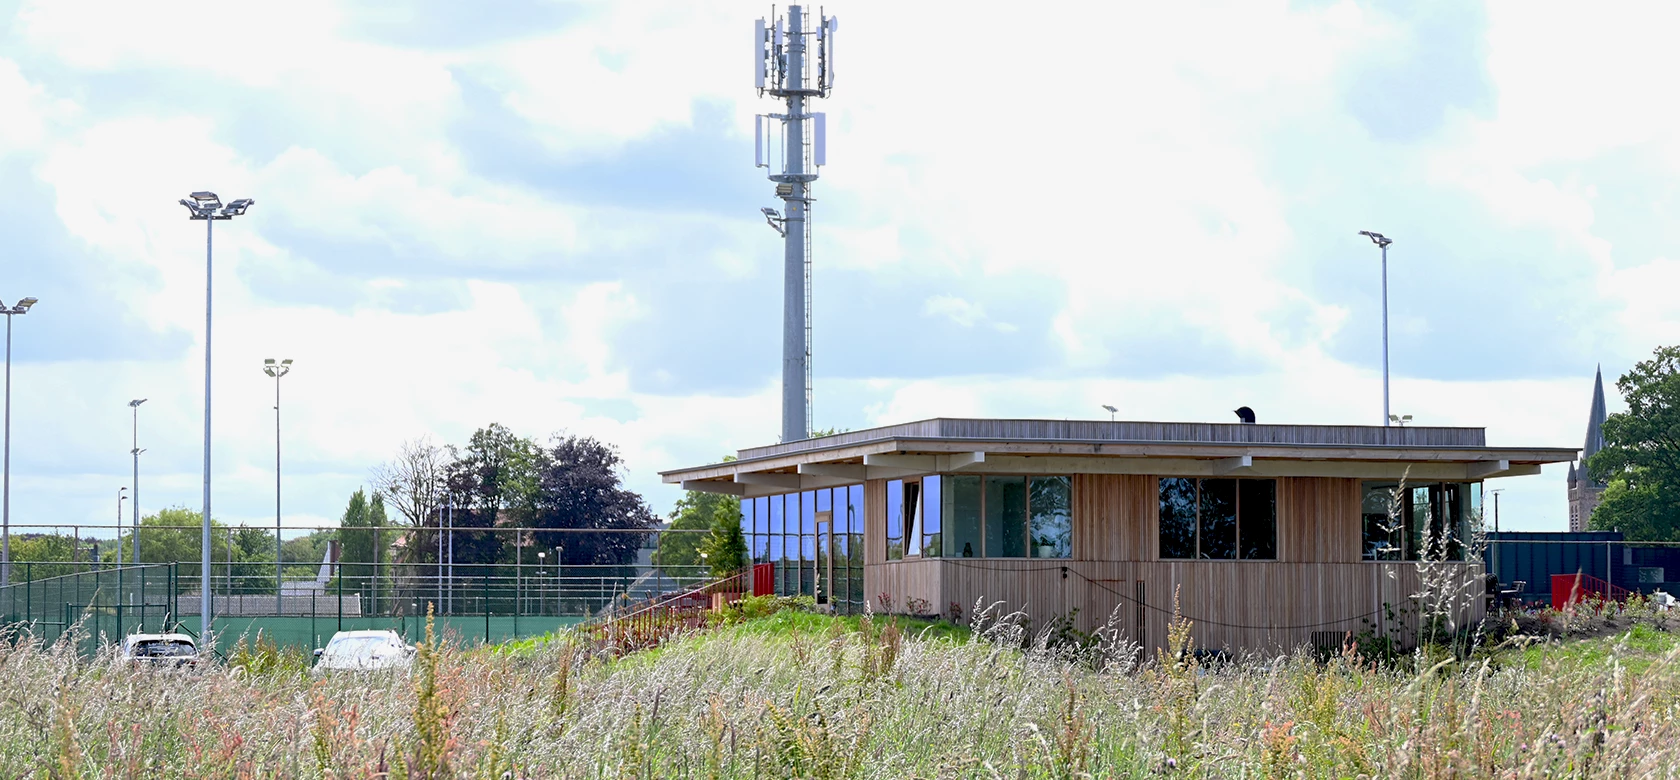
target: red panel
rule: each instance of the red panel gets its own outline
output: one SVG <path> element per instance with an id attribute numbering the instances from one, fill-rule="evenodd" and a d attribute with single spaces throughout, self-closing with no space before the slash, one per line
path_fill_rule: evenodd
<path id="1" fill-rule="evenodd" d="M 774 563 L 755 563 L 752 570 L 752 595 L 757 596 L 773 595 L 774 591 Z"/>

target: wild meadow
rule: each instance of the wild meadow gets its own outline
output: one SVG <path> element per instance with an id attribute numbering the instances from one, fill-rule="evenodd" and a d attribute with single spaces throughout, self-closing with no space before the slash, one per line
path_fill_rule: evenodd
<path id="1" fill-rule="evenodd" d="M 1026 635 L 1018 621 L 983 609 L 971 627 L 784 611 L 700 631 L 621 658 L 593 652 L 575 636 L 494 649 L 422 651 L 412 672 L 311 678 L 302 657 L 253 644 L 212 669 L 190 672 L 125 669 L 108 654 L 89 659 L 20 638 L 0 648 L 0 777 L 575 778 L 1579 777 L 1665 777 L 1680 774 L 1680 657 L 1668 614 L 1639 605 L 1520 616 L 1470 654 L 1421 653 L 1367 660 L 1354 650 L 1198 662 L 1193 623 L 1174 626 L 1175 651 L 1146 658 L 1112 633 L 1068 644 Z"/>

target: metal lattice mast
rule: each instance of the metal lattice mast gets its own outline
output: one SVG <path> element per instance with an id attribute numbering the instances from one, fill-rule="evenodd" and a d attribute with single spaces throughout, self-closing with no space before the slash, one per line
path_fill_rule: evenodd
<path id="1" fill-rule="evenodd" d="M 784 297 L 782 442 L 808 438 L 813 427 L 811 361 L 812 356 L 811 223 L 812 186 L 825 159 L 825 114 L 808 111 L 808 101 L 828 95 L 833 83 L 833 44 L 837 21 L 820 15 L 814 28 L 809 30 L 803 7 L 793 4 L 785 17 L 755 24 L 756 87 L 787 103 L 787 112 L 755 117 L 755 163 L 772 170 L 768 178 L 776 183 L 776 194 L 784 203 L 783 210 L 762 209 L 772 226 L 784 239 Z M 780 130 L 781 150 L 780 160 L 766 153 L 776 134 L 765 129 Z"/>

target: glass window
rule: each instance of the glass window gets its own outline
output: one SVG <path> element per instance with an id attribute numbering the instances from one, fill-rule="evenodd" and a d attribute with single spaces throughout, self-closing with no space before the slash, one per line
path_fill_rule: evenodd
<path id="1" fill-rule="evenodd" d="M 1363 508 L 1364 542 L 1362 557 L 1367 560 L 1418 560 L 1422 557 L 1445 560 L 1463 560 L 1465 543 L 1480 521 L 1481 505 L 1481 483 L 1434 483 L 1410 486 L 1402 491 L 1395 482 L 1364 482 Z"/>
<path id="2" fill-rule="evenodd" d="M 1402 530 L 1405 526 L 1405 505 L 1404 496 L 1396 493 L 1398 484 L 1386 482 L 1365 482 L 1362 504 L 1363 532 L 1362 557 L 1367 560 L 1403 560 Z"/>
<path id="3" fill-rule="evenodd" d="M 1196 557 L 1197 493 L 1197 479 L 1164 477 L 1159 480 L 1159 556 L 1164 559 L 1187 559 Z"/>
<path id="4" fill-rule="evenodd" d="M 1276 507 L 1276 481 L 1267 479 L 1247 479 L 1238 481 L 1239 501 L 1240 557 L 1244 559 L 1269 560 L 1276 558 L 1277 536 Z"/>
<path id="5" fill-rule="evenodd" d="M 1199 533 L 1198 556 L 1203 559 L 1228 560 L 1236 558 L 1237 537 L 1236 518 L 1236 479 L 1207 479 L 1201 481 L 1199 501 Z"/>
<path id="6" fill-rule="evenodd" d="M 783 551 L 782 542 L 782 535 L 784 531 L 784 503 L 783 496 L 778 495 L 765 498 L 769 503 L 769 554 L 771 560 L 781 560 Z"/>
<path id="7" fill-rule="evenodd" d="M 809 491 L 800 495 L 801 507 L 800 517 L 801 551 L 800 560 L 809 562 L 815 560 L 816 505 L 814 492 Z"/>
<path id="8" fill-rule="evenodd" d="M 891 480 L 887 483 L 886 496 L 886 544 L 887 560 L 899 560 L 904 556 L 903 535 L 903 480 Z"/>
<path id="9" fill-rule="evenodd" d="M 983 556 L 981 512 L 982 508 L 981 490 L 982 480 L 979 475 L 952 475 L 945 478 L 942 513 L 948 525 L 949 555 L 967 558 L 974 558 Z"/>
<path id="10" fill-rule="evenodd" d="M 815 491 L 816 499 L 816 506 L 815 508 L 817 512 L 832 511 L 832 491 L 828 489 Z"/>
<path id="11" fill-rule="evenodd" d="M 1245 559 L 1268 560 L 1276 558 L 1276 480 L 1161 478 L 1159 482 L 1159 548 L 1162 559 L 1189 559 L 1226 560 Z"/>
<path id="12" fill-rule="evenodd" d="M 903 501 L 906 554 L 910 556 L 919 556 L 922 552 L 923 541 L 921 488 L 921 482 L 912 480 L 904 483 L 904 501 Z"/>
<path id="13" fill-rule="evenodd" d="M 1430 549 L 1426 545 L 1426 534 L 1430 533 L 1432 520 L 1430 487 L 1426 486 L 1415 486 L 1409 490 L 1410 528 L 1410 542 L 1406 558 L 1415 561 L 1422 550 Z"/>
<path id="14" fill-rule="evenodd" d="M 846 514 L 849 539 L 848 550 L 853 566 L 860 567 L 860 579 L 864 556 L 864 543 L 863 539 L 865 522 L 864 513 L 864 489 L 862 485 L 854 485 L 847 488 L 847 501 Z M 862 599 L 861 590 L 853 592 L 854 601 Z"/>
<path id="15" fill-rule="evenodd" d="M 942 520 L 941 511 L 942 507 L 941 494 L 943 485 L 941 477 L 937 475 L 922 478 L 923 547 L 921 552 L 924 557 L 938 557 L 942 555 L 941 538 Z"/>
<path id="16" fill-rule="evenodd" d="M 1030 489 L 1031 554 L 1037 558 L 1071 558 L 1071 476 L 1032 477 Z"/>
<path id="17" fill-rule="evenodd" d="M 985 499 L 984 518 L 986 545 L 985 556 L 998 558 L 1027 557 L 1027 481 L 1025 477 L 987 476 L 985 480 Z"/>

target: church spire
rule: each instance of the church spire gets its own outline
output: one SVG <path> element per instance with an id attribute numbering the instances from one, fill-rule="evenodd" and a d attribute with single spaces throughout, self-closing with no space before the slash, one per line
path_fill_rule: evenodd
<path id="1" fill-rule="evenodd" d="M 1603 449 L 1604 443 L 1602 427 L 1607 417 L 1601 365 L 1595 373 L 1594 390 L 1582 455 L 1582 475 L 1585 479 L 1586 462 L 1593 455 Z"/>

